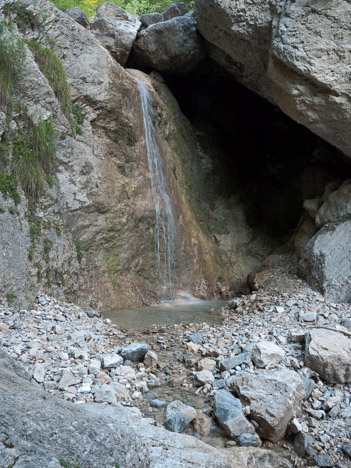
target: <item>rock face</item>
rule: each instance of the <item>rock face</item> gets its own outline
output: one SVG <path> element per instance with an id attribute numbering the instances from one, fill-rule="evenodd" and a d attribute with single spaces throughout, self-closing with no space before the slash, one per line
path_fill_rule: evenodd
<path id="1" fill-rule="evenodd" d="M 243 84 L 279 106 L 286 114 L 335 146 L 351 157 L 351 136 L 348 129 L 351 116 L 350 81 L 347 77 L 350 55 L 349 45 L 351 38 L 349 26 L 351 19 L 351 12 L 347 2 L 340 2 L 326 6 L 307 3 L 303 0 L 288 3 L 277 0 L 262 2 L 215 0 L 196 0 L 196 7 L 199 29 L 201 33 L 209 43 L 209 55 L 235 76 Z M 333 34 L 335 30 L 339 31 L 337 37 Z"/>
<path id="2" fill-rule="evenodd" d="M 101 43 L 105 47 L 109 50 L 112 55 L 122 66 L 126 63 L 141 24 L 139 20 L 121 8 L 113 4 L 107 3 L 97 10 L 96 17 L 91 25 L 91 29 L 94 33 L 96 37 Z"/>
<path id="3" fill-rule="evenodd" d="M 151 425 L 149 420 L 142 419 L 138 410 L 127 410 L 120 406 L 103 406 L 99 404 L 76 405 L 51 397 L 36 384 L 29 382 L 26 372 L 4 352 L 0 349 L 0 437 L 6 444 L 0 443 L 0 453 L 1 461 L 6 461 L 5 465 L 17 464 L 23 466 L 48 466 L 58 468 L 61 460 L 81 466 L 90 466 L 113 467 L 117 464 L 124 466 L 167 468 L 190 466 L 200 467 L 227 468 L 231 466 L 226 456 L 217 450 L 189 436 L 175 434 Z"/>
<path id="4" fill-rule="evenodd" d="M 261 437 L 276 442 L 284 437 L 289 423 L 305 395 L 305 388 L 302 380 L 296 372 L 287 370 L 280 371 L 261 371 L 253 374 L 246 372 L 230 378 L 228 384 L 239 396 L 243 404 L 250 406 L 250 418 L 254 419 L 259 425 L 257 432 Z"/>
<path id="5" fill-rule="evenodd" d="M 133 52 L 133 58 L 139 63 L 145 66 L 150 66 L 158 71 L 169 72 L 186 72 L 194 69 L 205 56 L 205 47 L 202 39 L 197 32 L 197 23 L 195 17 L 191 12 L 182 16 L 178 16 L 169 20 L 151 25 L 140 33 L 134 45 Z"/>
<path id="6" fill-rule="evenodd" d="M 305 360 L 308 367 L 317 372 L 322 378 L 331 383 L 351 383 L 351 364 L 350 360 L 351 350 L 351 339 L 340 332 L 321 329 L 316 329 L 311 331 L 307 334 L 306 341 Z"/>
<path id="7" fill-rule="evenodd" d="M 15 306 L 29 305 L 39 290 L 86 307 L 103 310 L 154 303 L 160 295 L 154 237 L 155 209 L 148 167 L 139 90 L 134 78 L 115 61 L 90 30 L 84 29 L 46 0 L 35 2 L 24 0 L 21 9 L 32 13 L 40 25 L 40 32 L 22 25 L 19 32 L 29 40 L 40 38 L 40 46 L 51 48 L 60 60 L 66 72 L 73 103 L 82 120 L 76 132 L 62 110 L 56 95 L 27 46 L 24 71 L 16 86 L 14 99 L 27 108 L 30 115 L 52 120 L 59 133 L 58 147 L 53 187 L 47 186 L 42 197 L 36 201 L 34 213 L 28 209 L 28 198 L 20 191 L 22 202 L 16 206 L 12 200 L 0 194 L 0 239 L 3 251 L 0 267 L 0 294 L 10 299 Z M 197 192 L 203 180 L 200 173 L 207 176 L 209 164 L 195 133 L 161 78 L 155 75 L 149 78 L 139 71 L 139 77 L 149 88 L 155 111 L 152 117 L 155 122 L 178 227 L 176 253 L 176 287 L 185 288 L 195 295 L 205 297 L 217 290 L 219 279 L 229 286 L 233 280 L 239 281 L 262 259 L 262 252 L 254 259 L 251 248 L 245 257 L 242 247 L 227 249 L 229 234 L 221 236 L 223 232 L 240 229 L 243 235 L 235 243 L 246 246 L 249 230 L 245 218 L 221 198 L 211 197 L 211 208 Z M 107 20 L 123 21 L 126 13 L 108 5 L 99 13 Z M 16 8 L 7 6 L 7 19 L 12 25 L 18 21 Z M 4 133 L 7 119 L 1 110 L 0 117 L 0 136 Z M 8 116 L 11 128 L 17 128 L 16 113 Z M 191 23 L 191 30 L 195 31 L 195 23 L 184 15 L 178 20 Z M 212 227 L 203 229 L 203 220 L 213 218 Z M 0 2 L 0 15 L 3 19 L 4 2 Z M 236 253 L 240 251 L 240 262 L 235 262 Z M 16 5 L 15 0 L 11 0 L 5 5 Z"/>
<path id="8" fill-rule="evenodd" d="M 215 416 L 221 426 L 231 438 L 235 438 L 244 433 L 254 434 L 255 430 L 251 423 L 246 419 L 243 413 L 241 404 L 239 399 L 235 398 L 231 393 L 225 390 L 218 390 L 215 394 L 214 400 Z"/>

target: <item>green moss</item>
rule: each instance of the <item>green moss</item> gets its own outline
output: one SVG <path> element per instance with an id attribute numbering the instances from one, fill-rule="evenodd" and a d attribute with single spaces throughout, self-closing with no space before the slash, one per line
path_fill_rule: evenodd
<path id="1" fill-rule="evenodd" d="M 60 459 L 60 462 L 59 462 L 62 467 L 67 468 L 80 468 L 80 466 L 76 464 L 73 464 L 63 459 Z"/>
<path id="2" fill-rule="evenodd" d="M 30 237 L 33 245 L 39 241 L 41 237 L 42 233 L 42 223 L 40 218 L 31 215 L 29 223 L 30 227 Z"/>
<path id="3" fill-rule="evenodd" d="M 13 293 L 7 296 L 7 301 L 8 305 L 11 305 L 17 297 L 15 293 L 14 295 Z"/>
<path id="4" fill-rule="evenodd" d="M 54 185 L 54 177 L 51 175 L 50 174 L 47 178 L 47 182 L 50 188 L 52 188 Z"/>
<path id="5" fill-rule="evenodd" d="M 6 212 L 6 208 L 4 206 L 0 205 L 0 213 L 2 213 Z"/>
<path id="6" fill-rule="evenodd" d="M 48 239 L 45 239 L 43 244 L 44 252 L 45 256 L 44 257 L 46 262 L 48 263 L 49 261 L 49 253 L 53 246 L 53 242 Z"/>
<path id="7" fill-rule="evenodd" d="M 78 125 L 82 125 L 84 122 L 85 118 L 85 114 L 82 108 L 79 104 L 75 104 L 73 105 L 72 106 L 72 114 L 75 120 Z"/>
<path id="8" fill-rule="evenodd" d="M 30 40 L 26 42 L 34 55 L 36 61 L 41 71 L 46 77 L 56 96 L 61 105 L 62 111 L 70 121 L 72 108 L 70 87 L 67 81 L 66 71 L 62 63 L 53 50 L 43 47 L 35 40 Z"/>

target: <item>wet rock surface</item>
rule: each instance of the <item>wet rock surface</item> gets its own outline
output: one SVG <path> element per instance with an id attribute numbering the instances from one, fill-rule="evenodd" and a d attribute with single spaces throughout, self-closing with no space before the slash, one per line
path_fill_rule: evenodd
<path id="1" fill-rule="evenodd" d="M 304 354 L 305 349 L 304 336 L 327 327 L 337 334 L 341 322 L 351 318 L 351 309 L 349 304 L 327 304 L 319 293 L 315 292 L 294 274 L 294 265 L 290 257 L 277 257 L 254 294 L 236 298 L 227 305 L 222 325 L 195 324 L 153 328 L 144 332 L 122 331 L 112 325 L 109 320 L 98 317 L 90 318 L 87 312 L 71 304 L 66 304 L 41 295 L 32 309 L 19 311 L 3 305 L 0 309 L 0 322 L 4 325 L 0 334 L 2 347 L 16 360 L 26 368 L 29 377 L 53 396 L 78 404 L 137 407 L 148 417 L 153 416 L 157 425 L 164 426 L 173 406 L 177 407 L 175 422 L 168 427 L 191 434 L 223 450 L 235 460 L 245 453 L 254 466 L 323 466 L 331 461 L 336 466 L 345 466 L 349 463 L 348 450 L 351 425 L 350 384 L 331 383 L 308 366 Z M 255 347 L 268 341 L 284 351 L 282 359 L 262 369 L 251 359 Z M 135 363 L 122 358 L 122 350 L 137 344 L 150 351 Z M 243 424 L 243 429 L 229 432 L 228 414 L 235 412 L 235 407 Z M 323 328 L 310 329 L 311 323 L 300 321 L 300 312 L 312 311 L 316 312 L 316 320 L 312 326 Z M 234 368 L 222 366 L 223 361 L 245 354 Z M 198 374 L 205 371 L 214 377 L 199 384 Z M 104 367 L 104 360 L 120 358 L 110 367 Z M 263 455 L 268 448 L 270 465 L 262 463 Z M 220 406 L 223 394 L 228 404 Z M 195 336 L 197 343 L 190 341 Z"/>

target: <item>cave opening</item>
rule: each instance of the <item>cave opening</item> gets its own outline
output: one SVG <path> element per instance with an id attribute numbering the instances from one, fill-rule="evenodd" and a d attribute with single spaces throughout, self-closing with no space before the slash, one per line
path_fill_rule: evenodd
<path id="1" fill-rule="evenodd" d="M 213 152 L 214 147 L 217 160 L 215 171 L 211 175 L 212 179 L 218 177 L 217 192 L 229 197 L 234 193 L 239 196 L 243 203 L 247 223 L 260 234 L 273 239 L 276 246 L 284 244 L 292 235 L 303 212 L 303 204 L 304 200 L 321 196 L 327 183 L 337 179 L 342 181 L 351 177 L 351 164 L 340 151 L 288 117 L 276 106 L 252 92 L 237 82 L 224 70 L 210 59 L 205 59 L 193 72 L 181 75 L 161 75 L 175 97 L 181 109 L 192 125 L 202 146 Z"/>

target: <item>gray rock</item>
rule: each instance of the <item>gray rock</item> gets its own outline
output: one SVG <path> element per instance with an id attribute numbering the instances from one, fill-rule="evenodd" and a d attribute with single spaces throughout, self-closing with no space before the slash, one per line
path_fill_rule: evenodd
<path id="1" fill-rule="evenodd" d="M 76 405 L 51 396 L 34 383 L 29 382 L 24 370 L 0 349 L 0 428 L 1 440 L 6 440 L 16 448 L 1 457 L 1 464 L 8 460 L 20 467 L 38 467 L 59 468 L 61 459 L 80 466 L 115 466 L 117 462 L 122 467 L 144 468 L 146 466 L 169 468 L 184 466 L 184 460 L 195 468 L 230 468 L 232 465 L 224 454 L 192 437 L 173 433 L 151 425 L 148 420 L 142 419 L 138 410 L 100 404 Z M 2 456 L 3 443 L 0 450 Z"/>
<path id="2" fill-rule="evenodd" d="M 84 12 L 78 7 L 73 7 L 69 9 L 66 12 L 72 19 L 82 26 L 86 28 L 90 26 L 89 20 L 85 12 Z"/>
<path id="3" fill-rule="evenodd" d="M 151 407 L 158 409 L 161 409 L 167 406 L 167 402 L 162 400 L 156 399 L 152 399 L 150 403 Z"/>
<path id="4" fill-rule="evenodd" d="M 269 366 L 275 364 L 277 364 L 282 361 L 285 356 L 285 353 L 283 349 L 277 345 L 271 342 L 267 341 L 261 341 L 254 346 L 252 354 L 252 359 L 256 366 L 261 368 Z"/>
<path id="5" fill-rule="evenodd" d="M 123 364 L 123 358 L 117 354 L 113 353 L 111 354 L 103 355 L 101 363 L 102 364 L 102 368 L 115 368 Z"/>
<path id="6" fill-rule="evenodd" d="M 308 455 L 312 455 L 314 452 L 312 448 L 312 444 L 316 441 L 315 440 L 312 436 L 303 432 L 300 432 L 295 436 L 293 445 L 294 449 L 298 455 L 304 458 Z"/>
<path id="7" fill-rule="evenodd" d="M 94 396 L 95 400 L 95 401 L 99 403 L 104 402 L 112 404 L 116 404 L 117 402 L 116 392 L 111 384 L 105 384 L 101 385 L 100 389 L 96 391 Z"/>
<path id="8" fill-rule="evenodd" d="M 161 14 L 157 13 L 152 13 L 150 14 L 145 14 L 140 16 L 139 19 L 143 27 L 144 26 L 146 28 L 151 25 L 154 24 L 158 23 L 162 21 L 163 21 L 163 17 Z"/>
<path id="9" fill-rule="evenodd" d="M 77 379 L 76 379 L 74 375 L 71 371 L 66 369 L 62 371 L 62 375 L 60 380 L 58 386 L 60 390 L 63 390 L 73 385 L 75 385 L 79 383 Z"/>
<path id="10" fill-rule="evenodd" d="M 299 320 L 306 322 L 312 322 L 316 321 L 317 316 L 316 312 L 307 311 L 309 312 L 300 311 L 299 314 Z"/>
<path id="11" fill-rule="evenodd" d="M 143 361 L 144 357 L 148 351 L 148 345 L 143 343 L 133 343 L 128 346 L 122 349 L 121 354 L 122 358 L 133 362 L 138 362 Z"/>
<path id="12" fill-rule="evenodd" d="M 288 370 L 270 371 L 261 370 L 253 374 L 246 372 L 233 376 L 228 380 L 227 385 L 237 393 L 244 404 L 250 406 L 250 418 L 256 421 L 259 426 L 257 433 L 263 438 L 276 442 L 284 437 L 288 425 L 295 413 L 299 411 L 301 402 L 305 396 L 305 387 L 303 381 L 296 372 Z"/>
<path id="13" fill-rule="evenodd" d="M 351 383 L 351 364 L 350 360 L 351 350 L 351 339 L 343 334 L 336 331 L 321 329 L 315 329 L 310 331 L 306 336 L 305 361 L 306 365 L 319 374 L 322 378 L 331 383 Z"/>
<path id="14" fill-rule="evenodd" d="M 128 12 L 124 9 L 115 4 L 110 2 L 107 2 L 97 9 L 96 14 L 94 19 L 101 18 L 112 18 L 121 20 L 132 21 L 134 17 Z"/>
<path id="15" fill-rule="evenodd" d="M 214 413 L 217 420 L 220 425 L 231 438 L 235 438 L 244 433 L 249 433 L 254 434 L 255 430 L 251 423 L 244 416 L 240 400 L 236 398 L 229 392 L 225 390 L 219 390 L 215 392 L 214 401 L 214 407 L 215 411 Z"/>
<path id="16" fill-rule="evenodd" d="M 214 376 L 211 371 L 205 370 L 201 370 L 203 371 L 195 372 L 195 378 L 197 382 L 201 385 L 209 384 L 213 385 L 212 384 L 214 380 Z"/>
<path id="17" fill-rule="evenodd" d="M 43 383 L 44 381 L 46 371 L 45 370 L 45 366 L 42 364 L 36 364 L 34 368 L 33 377 L 38 383 Z"/>
<path id="18" fill-rule="evenodd" d="M 190 335 L 189 338 L 190 341 L 196 344 L 202 344 L 203 338 L 201 333 L 197 332 L 197 333 Z"/>
<path id="19" fill-rule="evenodd" d="M 224 371 L 226 370 L 230 370 L 245 363 L 248 364 L 251 360 L 251 354 L 247 352 L 244 352 L 240 354 L 239 355 L 224 359 L 224 360 L 220 362 L 220 370 Z"/>
<path id="20" fill-rule="evenodd" d="M 322 291 L 327 301 L 334 302 L 349 302 L 351 299 L 351 243 L 349 240 L 351 236 L 351 220 L 335 224 L 325 225 L 319 230 L 300 247 L 298 253 L 301 259 L 300 263 L 300 267 L 308 281 L 318 289 Z"/>
<path id="21" fill-rule="evenodd" d="M 180 3 L 174 3 L 168 6 L 162 13 L 163 20 L 166 21 L 176 17 L 181 16 L 189 12 L 189 10 L 186 4 L 182 2 L 178 2 Z"/>
<path id="22" fill-rule="evenodd" d="M 347 219 L 351 219 L 351 206 L 350 202 L 351 196 L 351 179 L 348 179 L 339 187 L 328 195 L 322 205 L 319 209 L 316 215 L 315 220 L 317 227 L 321 227 L 326 224 L 330 224 L 339 223 Z"/>
<path id="23" fill-rule="evenodd" d="M 351 331 L 351 318 L 347 318 L 342 320 L 341 321 L 341 325 L 345 327 L 346 328 Z"/>
<path id="24" fill-rule="evenodd" d="M 184 72 L 192 70 L 196 67 L 204 57 L 206 52 L 202 38 L 198 35 L 196 25 L 196 20 L 192 12 L 188 14 L 174 18 L 168 21 L 150 25 L 149 27 L 140 32 L 134 44 L 133 51 L 133 59 L 138 63 L 145 66 L 150 66 L 159 71 L 174 73 L 177 72 Z"/>
<path id="25" fill-rule="evenodd" d="M 191 422 L 195 419 L 197 415 L 196 411 L 193 407 L 184 405 L 181 401 L 177 400 L 168 404 L 166 414 L 165 427 L 170 431 L 179 433 L 188 427 Z"/>
<path id="26" fill-rule="evenodd" d="M 333 460 L 329 455 L 325 454 L 321 455 L 317 455 L 313 456 L 313 458 L 315 462 L 318 467 L 334 467 L 335 465 Z"/>
<path id="27" fill-rule="evenodd" d="M 304 384 L 306 392 L 305 393 L 305 398 L 303 399 L 307 399 L 310 397 L 315 386 L 315 384 L 313 380 L 303 376 L 300 376 Z"/>
<path id="28" fill-rule="evenodd" d="M 93 310 L 90 310 L 86 311 L 86 313 L 89 318 L 96 318 L 100 317 L 100 315 L 97 311 Z"/>
<path id="29" fill-rule="evenodd" d="M 256 434 L 244 433 L 242 433 L 236 440 L 236 441 L 239 446 L 246 447 L 252 446 L 254 447 L 258 447 L 260 444 L 260 442 Z"/>
<path id="30" fill-rule="evenodd" d="M 351 457 L 351 445 L 343 445 L 342 448 L 343 453 L 345 453 L 350 459 Z"/>
<path id="31" fill-rule="evenodd" d="M 336 8 L 331 3 L 324 8 L 314 8 L 310 3 L 300 0 L 286 4 L 278 0 L 270 2 L 252 2 L 248 0 L 233 3 L 226 0 L 196 0 L 196 11 L 200 32 L 209 43 L 209 54 L 239 81 L 249 88 L 278 105 L 283 111 L 296 121 L 339 148 L 347 155 L 351 157 L 351 136 L 349 129 L 351 106 L 351 83 L 346 77 L 349 64 L 349 52 L 347 46 L 351 41 L 351 33 L 349 26 L 351 19 L 351 12 L 347 2 L 343 2 Z M 339 32 L 338 39 L 333 38 L 335 29 Z"/>
<path id="32" fill-rule="evenodd" d="M 99 17 L 95 19 L 91 25 L 91 30 L 104 47 L 106 47 L 117 61 L 123 66 L 124 66 L 132 49 L 138 30 L 140 26 L 140 22 L 133 17 L 126 19 L 128 20 L 111 17 L 107 18 Z"/>

